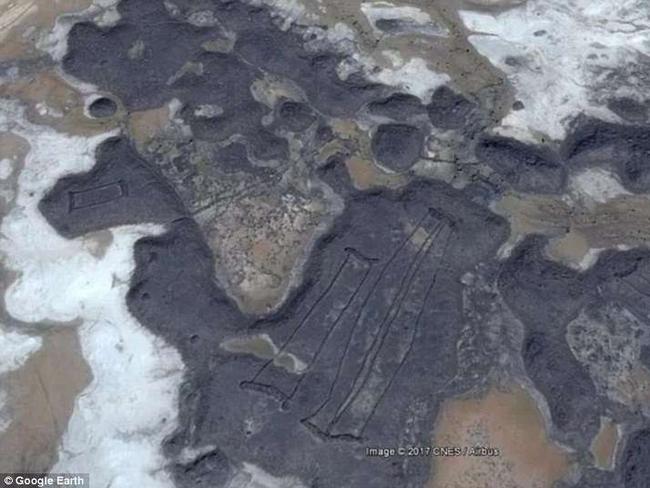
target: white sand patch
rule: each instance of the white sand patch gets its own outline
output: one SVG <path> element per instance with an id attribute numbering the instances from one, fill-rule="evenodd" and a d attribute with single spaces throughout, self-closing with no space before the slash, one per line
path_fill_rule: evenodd
<path id="1" fill-rule="evenodd" d="M 42 343 L 40 338 L 14 332 L 5 332 L 0 327 L 0 375 L 17 369 L 21 367 L 31 355 L 41 347 Z"/>
<path id="2" fill-rule="evenodd" d="M 218 448 L 216 445 L 208 445 L 196 448 L 186 447 L 182 450 L 177 460 L 182 464 L 188 464 L 193 462 L 200 457 L 213 451 Z"/>
<path id="3" fill-rule="evenodd" d="M 529 0 L 524 4 L 496 14 L 461 10 L 460 15 L 467 28 L 476 33 L 468 38 L 476 49 L 507 75 L 516 90 L 517 97 L 526 105 L 524 109 L 510 112 L 502 122 L 502 132 L 523 139 L 533 140 L 537 131 L 555 139 L 563 139 L 567 126 L 580 112 L 614 121 L 617 117 L 605 107 L 606 100 L 617 94 L 637 95 L 641 97 L 649 90 L 648 81 L 637 75 L 639 63 L 644 55 L 650 55 L 650 2 L 642 0 Z"/>
<path id="4" fill-rule="evenodd" d="M 450 81 L 449 76 L 443 73 L 439 73 L 434 71 L 429 67 L 424 59 L 416 57 L 406 62 L 394 59 L 394 68 L 384 68 L 376 73 L 369 73 L 370 80 L 397 87 L 408 93 L 418 97 L 425 103 L 429 103 L 433 92 L 437 88 Z"/>
<path id="5" fill-rule="evenodd" d="M 377 22 L 381 20 L 400 21 L 406 26 L 408 26 L 407 32 L 435 36 L 448 36 L 449 30 L 445 27 L 433 21 L 429 14 L 413 6 L 396 6 L 388 2 L 378 1 L 380 2 L 365 2 L 360 5 L 361 10 L 377 33 L 381 34 L 383 31 L 377 27 Z"/>
<path id="6" fill-rule="evenodd" d="M 507 7 L 524 3 L 527 0 L 467 0 L 472 4 L 482 6 Z"/>
<path id="7" fill-rule="evenodd" d="M 257 5 L 266 5 L 271 8 L 271 11 L 278 16 L 283 19 L 280 27 L 284 30 L 288 30 L 293 23 L 305 23 L 307 24 L 315 20 L 314 16 L 308 11 L 300 0 L 251 0 L 250 4 Z"/>
<path id="8" fill-rule="evenodd" d="M 575 268 L 579 271 L 583 272 L 588 270 L 594 265 L 595 265 L 598 260 L 599 256 L 605 249 L 601 248 L 590 248 Z"/>
<path id="9" fill-rule="evenodd" d="M 60 111 L 50 106 L 43 102 L 40 102 L 36 104 L 35 108 L 39 115 L 52 117 L 59 118 L 63 117 L 63 113 Z"/>
<path id="10" fill-rule="evenodd" d="M 305 488 L 305 486 L 301 481 L 294 477 L 287 476 L 282 478 L 273 476 L 256 465 L 249 463 L 243 463 L 243 469 L 228 483 L 227 488 Z"/>
<path id="11" fill-rule="evenodd" d="M 600 168 L 589 168 L 571 176 L 569 184 L 569 188 L 574 197 L 580 200 L 589 202 L 604 203 L 616 197 L 631 194 L 621 184 L 617 177 L 607 170 Z"/>
<path id="12" fill-rule="evenodd" d="M 83 354 L 92 371 L 93 381 L 78 399 L 63 440 L 55 472 L 89 472 L 94 485 L 124 488 L 135 486 L 149 488 L 172 487 L 173 483 L 164 469 L 166 461 L 161 450 L 161 442 L 177 426 L 177 395 L 183 367 L 179 354 L 141 326 L 128 312 L 125 299 L 133 266 L 133 244 L 140 237 L 162 231 L 159 226 L 145 225 L 112 228 L 113 240 L 102 257 L 93 256 L 91 245 L 83 238 L 68 240 L 59 236 L 38 211 L 37 204 L 47 190 L 63 175 L 89 170 L 94 164 L 94 152 L 97 145 L 112 134 L 87 138 L 62 135 L 47 127 L 33 126 L 26 122 L 16 104 L 0 103 L 0 130 L 10 130 L 28 140 L 31 148 L 19 177 L 16 205 L 2 221 L 0 244 L 6 266 L 19 274 L 19 278 L 10 286 L 5 295 L 7 310 L 14 317 L 27 322 L 37 322 L 47 319 L 62 322 L 78 318 L 83 320 L 79 332 Z"/>
<path id="13" fill-rule="evenodd" d="M 67 41 L 68 35 L 74 24 L 81 20 L 90 19 L 94 19 L 97 24 L 104 27 L 114 25 L 120 18 L 117 8 L 119 0 L 94 0 L 92 4 L 86 9 L 80 12 L 60 15 L 57 19 L 54 27 L 47 35 L 38 40 L 37 47 L 41 50 L 47 53 L 56 61 L 61 61 L 67 52 L 68 46 Z"/>
<path id="14" fill-rule="evenodd" d="M 511 256 L 512 252 L 519 243 L 523 240 L 523 236 L 519 235 L 515 235 L 517 236 L 513 236 L 501 245 L 497 251 L 496 255 L 498 260 L 506 260 Z"/>
<path id="15" fill-rule="evenodd" d="M 4 158 L 0 160 L 0 180 L 4 180 L 8 178 L 12 174 L 13 170 L 13 163 L 12 159 Z"/>

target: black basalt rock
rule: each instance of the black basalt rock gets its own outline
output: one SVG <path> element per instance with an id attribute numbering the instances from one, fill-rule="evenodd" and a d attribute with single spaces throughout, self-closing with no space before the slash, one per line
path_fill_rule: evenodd
<path id="1" fill-rule="evenodd" d="M 488 165 L 498 173 L 517 190 L 526 192 L 559 193 L 564 189 L 567 176 L 566 169 L 555 154 L 548 149 L 532 146 L 509 138 L 494 136 L 482 137 L 475 149 L 478 159 Z"/>
<path id="2" fill-rule="evenodd" d="M 404 171 L 410 168 L 418 159 L 422 150 L 422 146 L 424 137 L 421 131 L 416 127 L 404 124 L 386 124 L 378 127 L 373 136 L 371 145 L 373 153 L 378 161 L 389 168 L 396 171 Z"/>

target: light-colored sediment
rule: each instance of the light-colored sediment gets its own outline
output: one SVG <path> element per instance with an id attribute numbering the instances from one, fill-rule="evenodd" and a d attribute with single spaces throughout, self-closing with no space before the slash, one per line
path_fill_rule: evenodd
<path id="1" fill-rule="evenodd" d="M 600 392 L 606 395 L 612 400 L 627 406 L 634 411 L 639 411 L 650 417 L 650 371 L 639 360 L 641 345 L 639 338 L 644 326 L 626 309 L 609 306 L 601 318 L 591 317 L 585 310 L 567 326 L 567 341 L 574 355 L 586 368 Z"/>
<path id="2" fill-rule="evenodd" d="M 377 187 L 398 188 L 406 184 L 408 180 L 404 175 L 392 174 L 382 171 L 373 161 L 354 157 L 345 160 L 345 166 L 356 189 L 365 190 Z"/>
<path id="3" fill-rule="evenodd" d="M 379 166 L 374 160 L 372 155 L 369 134 L 360 128 L 354 121 L 342 120 L 338 119 L 333 121 L 332 126 L 337 138 L 323 147 L 319 154 L 319 159 L 323 162 L 338 152 L 345 153 L 352 150 L 352 155 L 344 159 L 346 169 L 353 185 L 360 190 L 367 190 L 375 187 L 398 188 L 407 184 L 410 179 L 408 175 L 395 173 Z"/>
<path id="4" fill-rule="evenodd" d="M 570 472 L 572 462 L 568 453 L 548 438 L 543 417 L 535 402 L 526 390 L 516 385 L 510 385 L 505 389 L 493 388 L 479 398 L 455 399 L 444 401 L 436 422 L 433 445 L 437 446 L 466 447 L 481 446 L 499 449 L 499 456 L 440 456 L 434 458 L 431 478 L 427 486 L 431 488 L 552 488 L 555 482 L 565 478 Z"/>
<path id="5" fill-rule="evenodd" d="M 17 176 L 23 167 L 23 161 L 29 150 L 29 144 L 25 139 L 7 131 L 0 131 L 0 161 L 2 168 L 2 178 L 0 178 L 0 215 L 4 215 L 13 201 L 16 195 L 15 188 L 15 183 Z"/>
<path id="6" fill-rule="evenodd" d="M 552 238 L 545 251 L 549 258 L 579 270 L 584 270 L 592 266 L 601 250 L 634 247 L 647 247 L 650 243 L 650 198 L 646 195 L 631 195 L 614 180 L 585 176 L 582 181 L 571 183 L 569 193 L 560 196 L 513 193 L 506 194 L 493 205 L 494 211 L 508 219 L 511 226 L 511 235 L 506 247 L 510 248 L 528 234 L 539 234 Z M 597 173 L 603 170 L 595 169 L 591 173 Z"/>
<path id="7" fill-rule="evenodd" d="M 3 400 L 7 406 L 28 396 L 39 374 L 28 371 L 39 371 L 49 400 L 25 409 L 21 414 L 37 417 L 53 411 L 50 427 L 60 419 L 56 432 L 63 435 L 59 440 L 58 460 L 52 469 L 57 472 L 93 472 L 94 484 L 128 488 L 133 486 L 172 487 L 170 476 L 163 468 L 167 464 L 161 448 L 163 440 L 177 425 L 177 397 L 184 367 L 177 352 L 145 329 L 128 312 L 126 302 L 129 279 L 134 266 L 133 245 L 140 237 L 162 232 L 161 227 L 148 225 L 128 226 L 111 229 L 112 238 L 96 235 L 89 238 L 63 239 L 46 221 L 38 209 L 38 203 L 55 182 L 63 176 L 89 170 L 95 163 L 94 155 L 97 145 L 113 134 L 107 133 L 92 137 L 74 136 L 28 122 L 19 104 L 3 101 L 0 105 L 0 131 L 10 131 L 28 142 L 30 149 L 17 178 L 16 197 L 0 228 L 0 248 L 6 268 L 17 277 L 4 294 L 6 310 L 14 319 L 29 324 L 34 333 L 56 330 L 74 320 L 78 321 L 79 342 L 93 380 L 83 389 L 89 379 L 74 352 L 65 359 L 76 366 L 78 374 L 62 368 L 64 361 L 51 348 L 43 349 L 44 360 L 35 354 L 24 365 L 26 378 L 20 378 L 21 391 Z M 48 446 L 37 443 L 23 447 L 34 452 L 41 449 L 39 463 L 49 462 L 54 433 L 52 427 L 49 438 L 39 433 L 38 441 L 47 441 Z M 58 382 L 64 373 L 70 384 L 57 393 L 47 387 L 47 382 Z M 65 428 L 64 421 L 76 393 L 83 388 Z M 39 368 L 49 361 L 57 362 L 47 373 Z"/>
<path id="8" fill-rule="evenodd" d="M 524 140 L 563 139 L 572 120 L 582 113 L 615 121 L 619 118 L 607 108 L 607 100 L 619 96 L 628 96 L 638 100 L 645 98 L 650 82 L 647 77 L 635 75 L 648 67 L 650 20 L 650 6 L 646 0 L 574 0 L 568 3 L 564 0 L 528 0 L 518 5 L 498 11 L 490 11 L 463 9 L 460 16 L 467 29 L 474 33 L 468 37 L 475 49 L 506 75 L 516 92 L 516 98 L 523 103 L 523 108 L 516 110 L 512 109 L 501 122 L 501 132 Z"/>
<path id="9" fill-rule="evenodd" d="M 88 117 L 85 111 L 86 99 L 82 94 L 69 84 L 55 70 L 46 70 L 33 73 L 4 84 L 0 84 L 0 97 L 4 97 L 21 100 L 26 106 L 26 118 L 34 124 L 46 125 L 66 134 L 90 136 L 99 134 L 116 128 L 123 114 L 120 110 L 112 117 L 101 119 L 93 119 Z"/>
<path id="10" fill-rule="evenodd" d="M 191 163 L 196 170 L 190 184 L 182 170 L 177 171 L 171 161 L 178 151 L 173 142 L 174 138 L 187 136 L 189 129 L 175 119 L 174 114 L 180 103 L 172 102 L 165 107 L 130 114 L 128 126 L 130 134 L 142 154 L 154 153 L 167 162 L 163 170 L 199 224 L 215 257 L 216 275 L 222 285 L 245 313 L 264 314 L 276 309 L 283 303 L 290 291 L 300 280 L 300 274 L 312 244 L 329 222 L 337 204 L 332 191 L 320 183 L 306 178 L 304 164 L 297 155 L 284 174 L 281 183 L 269 185 L 264 178 L 255 174 L 256 161 L 251 168 L 241 167 L 235 172 L 220 172 L 212 150 L 199 145 L 189 157 Z M 295 95 L 290 88 L 267 80 L 254 89 L 259 100 L 272 106 L 280 96 Z M 215 105 L 200 110 L 219 110 Z M 273 162 L 271 166 L 285 164 L 285 162 Z"/>
<path id="11" fill-rule="evenodd" d="M 403 90 L 419 96 L 427 103 L 432 91 L 440 84 L 450 80 L 464 94 L 476 94 L 488 88 L 495 90 L 489 103 L 497 118 L 506 113 L 512 102 L 510 90 L 503 82 L 504 75 L 479 53 L 467 39 L 467 31 L 458 13 L 459 8 L 477 6 L 462 0 L 444 0 L 433 2 L 426 0 L 413 0 L 408 3 L 385 1 L 343 0 L 289 2 L 281 0 L 266 0 L 266 3 L 285 4 L 284 11 L 304 22 L 328 26 L 333 31 L 342 26 L 353 33 L 354 41 L 362 56 L 367 58 L 377 67 L 376 72 L 370 74 L 380 81 L 397 86 Z M 420 20 L 404 30 L 392 33 L 384 32 L 376 28 L 376 19 L 403 17 L 404 9 L 410 9 L 411 16 Z"/>
<path id="12" fill-rule="evenodd" d="M 0 158 L 11 161 L 14 168 L 21 164 L 29 149 L 29 145 L 27 141 L 19 136 L 10 132 L 0 132 Z"/>
<path id="13" fill-rule="evenodd" d="M 81 11 L 91 5 L 92 0 L 0 0 L 0 61 L 12 61 L 19 58 L 35 57 L 43 54 L 36 47 L 37 43 L 52 30 L 58 16 L 65 13 Z"/>
<path id="14" fill-rule="evenodd" d="M 261 359 L 268 360 L 272 359 L 275 366 L 280 367 L 291 373 L 301 373 L 306 370 L 307 365 L 293 354 L 285 351 L 281 351 L 268 334 L 258 334 L 250 336 L 229 338 L 222 342 L 219 346 L 231 353 L 250 354 Z"/>
<path id="15" fill-rule="evenodd" d="M 243 311 L 249 313 L 266 313 L 274 309 L 283 301 L 292 285 L 292 278 L 300 270 L 311 243 L 317 236 L 323 220 L 327 218 L 328 211 L 323 202 L 293 194 L 278 195 L 269 193 L 261 196 L 244 197 L 231 204 L 226 205 L 216 219 L 209 215 L 198 217 L 210 245 L 215 252 L 216 265 L 220 277 Z"/>
<path id="16" fill-rule="evenodd" d="M 5 375 L 10 372 L 20 368 L 32 354 L 40 348 L 42 344 L 40 337 L 6 330 L 5 325 L 0 328 L 0 375 Z"/>
<path id="17" fill-rule="evenodd" d="M 277 477 L 257 466 L 251 463 L 244 462 L 237 474 L 228 482 L 226 488 L 305 488 L 305 485 L 298 479 L 291 476 Z"/>
<path id="18" fill-rule="evenodd" d="M 5 375 L 2 381 L 6 385 L 7 401 L 5 409 L 9 411 L 11 422 L 6 430 L 0 434 L 0 472 L 47 472 L 57 459 L 60 440 L 67 426 L 77 397 L 90 382 L 91 374 L 81 352 L 76 327 L 72 327 L 51 330 L 42 335 L 42 347 L 32 354 L 21 367 Z"/>
<path id="19" fill-rule="evenodd" d="M 614 467 L 617 449 L 620 438 L 619 427 L 610 419 L 606 417 L 601 417 L 601 421 L 600 430 L 594 438 L 592 442 L 590 450 L 593 456 L 595 466 L 600 469 L 605 470 L 612 470 Z"/>
<path id="20" fill-rule="evenodd" d="M 158 108 L 141 111 L 136 111 L 129 114 L 128 121 L 128 126 L 129 132 L 141 153 L 145 151 L 147 146 L 153 138 L 161 134 L 170 121 L 171 113 L 168 104 Z"/>
<path id="21" fill-rule="evenodd" d="M 474 5 L 484 7 L 509 7 L 522 4 L 526 2 L 526 0 L 468 0 L 468 3 Z"/>
<path id="22" fill-rule="evenodd" d="M 29 358 L 33 354 L 41 347 L 42 341 L 39 337 L 6 330 L 4 325 L 0 327 L 0 443 L 1 443 L 5 433 L 12 423 L 16 413 L 11 406 L 12 398 L 8 389 L 7 378 L 11 372 L 20 368 Z"/>
<path id="23" fill-rule="evenodd" d="M 76 328 L 71 325 L 64 328 L 48 328 L 42 333 L 32 329 L 30 336 L 0 327 L 0 341 L 3 351 L 3 365 L 0 369 L 0 394 L 3 398 L 0 409 L 0 472 L 44 472 L 49 470 L 57 460 L 61 437 L 66 429 L 77 397 L 90 381 L 90 372 L 81 352 Z M 27 138 L 12 132 L 0 132 L 0 159 L 5 162 L 0 189 L 4 202 L 2 206 L 2 218 L 16 203 L 18 180 L 25 167 L 25 159 L 31 149 Z M 20 276 L 19 272 L 4 269 L 2 287 L 3 292 Z M 85 240 L 96 242 L 96 251 L 101 252 L 101 240 L 96 236 L 88 236 Z"/>

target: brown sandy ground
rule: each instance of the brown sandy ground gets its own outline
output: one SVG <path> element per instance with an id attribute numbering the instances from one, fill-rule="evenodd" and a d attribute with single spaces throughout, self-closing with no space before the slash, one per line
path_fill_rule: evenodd
<path id="1" fill-rule="evenodd" d="M 588 206 L 567 203 L 561 196 L 510 194 L 503 197 L 495 206 L 495 211 L 508 219 L 511 225 L 511 243 L 529 234 L 540 234 L 553 238 L 546 251 L 550 258 L 576 268 L 585 267 L 590 249 L 616 248 L 618 246 L 647 246 L 650 242 L 650 199 L 644 195 L 621 195 L 606 202 Z"/>
<path id="2" fill-rule="evenodd" d="M 616 453 L 620 437 L 618 426 L 610 418 L 602 417 L 599 433 L 593 439 L 591 447 L 591 452 L 594 458 L 595 467 L 605 470 L 613 470 L 616 457 Z"/>
<path id="3" fill-rule="evenodd" d="M 448 400 L 444 403 L 436 421 L 434 446 L 452 446 L 465 447 L 480 446 L 499 449 L 499 456 L 451 456 L 434 458 L 429 488 L 551 488 L 555 482 L 567 476 L 571 468 L 571 456 L 548 437 L 543 416 L 529 393 L 520 386 L 512 384 L 504 388 L 493 387 L 480 397 Z"/>
<path id="4" fill-rule="evenodd" d="M 71 327 L 47 332 L 42 336 L 43 346 L 31 356 L 21 368 L 6 374 L 2 381 L 8 392 L 8 407 L 12 421 L 6 430 L 0 434 L 0 472 L 47 472 L 56 461 L 60 438 L 65 431 L 77 397 L 91 381 L 91 373 L 82 355 L 76 329 Z"/>
<path id="5" fill-rule="evenodd" d="M 47 34 L 54 25 L 57 17 L 64 13 L 81 11 L 91 4 L 91 0 L 0 0 L 0 61 L 10 61 L 20 58 L 31 58 L 43 55 L 35 47 L 40 38 Z"/>

